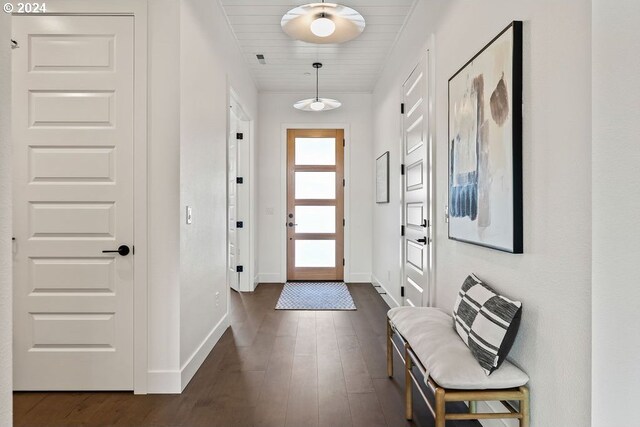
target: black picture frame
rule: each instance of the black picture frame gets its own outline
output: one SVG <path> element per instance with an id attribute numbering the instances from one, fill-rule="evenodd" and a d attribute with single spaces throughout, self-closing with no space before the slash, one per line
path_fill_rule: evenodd
<path id="1" fill-rule="evenodd" d="M 389 151 L 387 151 L 376 159 L 376 203 L 379 204 L 389 203 Z"/>
<path id="2" fill-rule="evenodd" d="M 448 84 L 448 231 L 449 239 L 516 254 L 523 254 L 523 202 L 522 179 L 522 95 L 523 83 L 522 50 L 523 46 L 521 21 L 513 21 L 450 78 Z M 509 196 L 500 198 L 500 202 L 509 201 L 511 209 L 504 209 L 502 218 L 512 221 L 503 221 L 503 228 L 490 222 L 496 218 L 488 218 L 486 205 L 494 193 L 486 190 L 486 182 L 493 182 L 483 175 L 489 174 L 490 167 L 483 168 L 481 164 L 490 164 L 492 152 L 501 144 L 491 144 L 491 133 L 485 142 L 481 133 L 489 133 L 485 126 L 486 121 L 480 120 L 485 109 L 484 94 L 492 88 L 486 88 L 477 81 L 484 82 L 484 72 L 477 75 L 472 82 L 476 97 L 476 136 L 475 141 L 476 167 L 461 171 L 456 169 L 460 164 L 473 165 L 473 157 L 468 155 L 457 157 L 456 145 L 463 145 L 459 137 L 463 132 L 452 135 L 452 129 L 461 130 L 464 126 L 456 127 L 463 121 L 456 112 L 467 111 L 461 108 L 456 110 L 452 118 L 452 84 L 456 87 L 456 96 L 464 85 L 468 85 L 470 72 L 475 70 L 476 65 L 486 60 L 482 55 L 488 55 L 498 47 L 492 47 L 504 42 L 506 37 L 511 44 L 510 60 L 505 62 L 510 69 L 504 69 L 499 82 L 489 99 L 489 111 L 496 126 L 503 126 L 508 120 L 511 127 L 502 133 L 502 137 L 510 136 L 509 148 L 500 154 L 511 153 L 503 158 L 512 162 L 507 168 L 511 171 L 511 177 L 503 182 L 511 182 L 511 191 Z M 477 221 L 477 239 L 473 234 L 473 221 Z M 488 223 L 495 228 L 491 233 L 485 233 Z M 505 74 L 511 75 L 511 82 L 505 83 Z M 494 235 L 501 236 L 497 245 Z M 464 76 L 466 82 L 461 87 L 461 80 Z M 474 178 L 475 180 L 475 200 L 473 194 Z M 493 240 L 481 237 L 491 235 Z M 506 92 L 509 102 L 504 102 Z M 474 145 L 468 142 L 466 148 Z M 506 107 L 510 113 L 505 115 Z M 466 134 L 473 135 L 473 131 Z"/>

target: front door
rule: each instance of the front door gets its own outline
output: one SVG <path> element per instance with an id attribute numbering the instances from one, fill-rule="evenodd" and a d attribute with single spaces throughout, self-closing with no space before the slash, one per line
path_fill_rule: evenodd
<path id="1" fill-rule="evenodd" d="M 421 306 L 429 304 L 428 292 L 430 261 L 430 181 L 428 154 L 428 86 L 426 57 L 424 57 L 403 84 L 403 155 L 404 159 L 403 202 L 404 235 L 403 240 L 403 305 Z"/>
<path id="2" fill-rule="evenodd" d="M 134 83 L 133 16 L 13 16 L 13 39 L 19 44 L 12 52 L 12 117 L 14 161 L 14 384 L 16 390 L 133 390 L 133 241 Z"/>
<path id="3" fill-rule="evenodd" d="M 343 280 L 344 193 L 343 166 L 344 130 L 325 130 L 289 129 L 288 134 L 287 214 L 285 219 L 287 226 L 287 280 Z"/>

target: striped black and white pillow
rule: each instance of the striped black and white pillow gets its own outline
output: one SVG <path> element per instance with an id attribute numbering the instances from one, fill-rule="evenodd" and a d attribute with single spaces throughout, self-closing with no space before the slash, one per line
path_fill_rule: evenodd
<path id="1" fill-rule="evenodd" d="M 453 312 L 454 326 L 457 332 L 469 348 L 476 359 L 488 375 L 498 368 L 506 358 L 514 342 L 520 323 L 522 304 L 517 301 L 512 301 L 498 294 L 473 274 L 466 278 L 459 292 Z"/>

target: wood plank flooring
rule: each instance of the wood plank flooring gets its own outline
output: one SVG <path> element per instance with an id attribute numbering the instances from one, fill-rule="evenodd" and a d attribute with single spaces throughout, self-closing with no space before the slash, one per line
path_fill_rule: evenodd
<path id="1" fill-rule="evenodd" d="M 358 311 L 279 311 L 273 310 L 283 285 L 263 284 L 252 294 L 232 293 L 230 312 L 231 324 L 182 395 L 134 395 L 128 392 L 54 393 L 14 393 L 14 418 L 16 426 L 43 427 L 69 426 L 242 427 L 367 427 L 433 426 L 433 422 L 423 402 L 415 400 L 416 418 L 411 424 L 403 418 L 403 374 L 401 362 L 396 358 L 394 380 L 386 377 L 385 314 L 388 308 L 372 286 L 367 284 L 349 284 Z M 463 427 L 480 426 L 476 422 L 447 423 L 447 427 Z"/>

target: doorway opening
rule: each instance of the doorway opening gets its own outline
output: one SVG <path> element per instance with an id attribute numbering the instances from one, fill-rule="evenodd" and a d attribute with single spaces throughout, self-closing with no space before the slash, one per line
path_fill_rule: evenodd
<path id="1" fill-rule="evenodd" d="M 345 225 L 344 210 L 344 129 L 287 129 L 287 209 L 286 213 L 287 237 L 287 281 L 342 281 L 344 277 L 344 229 Z"/>

